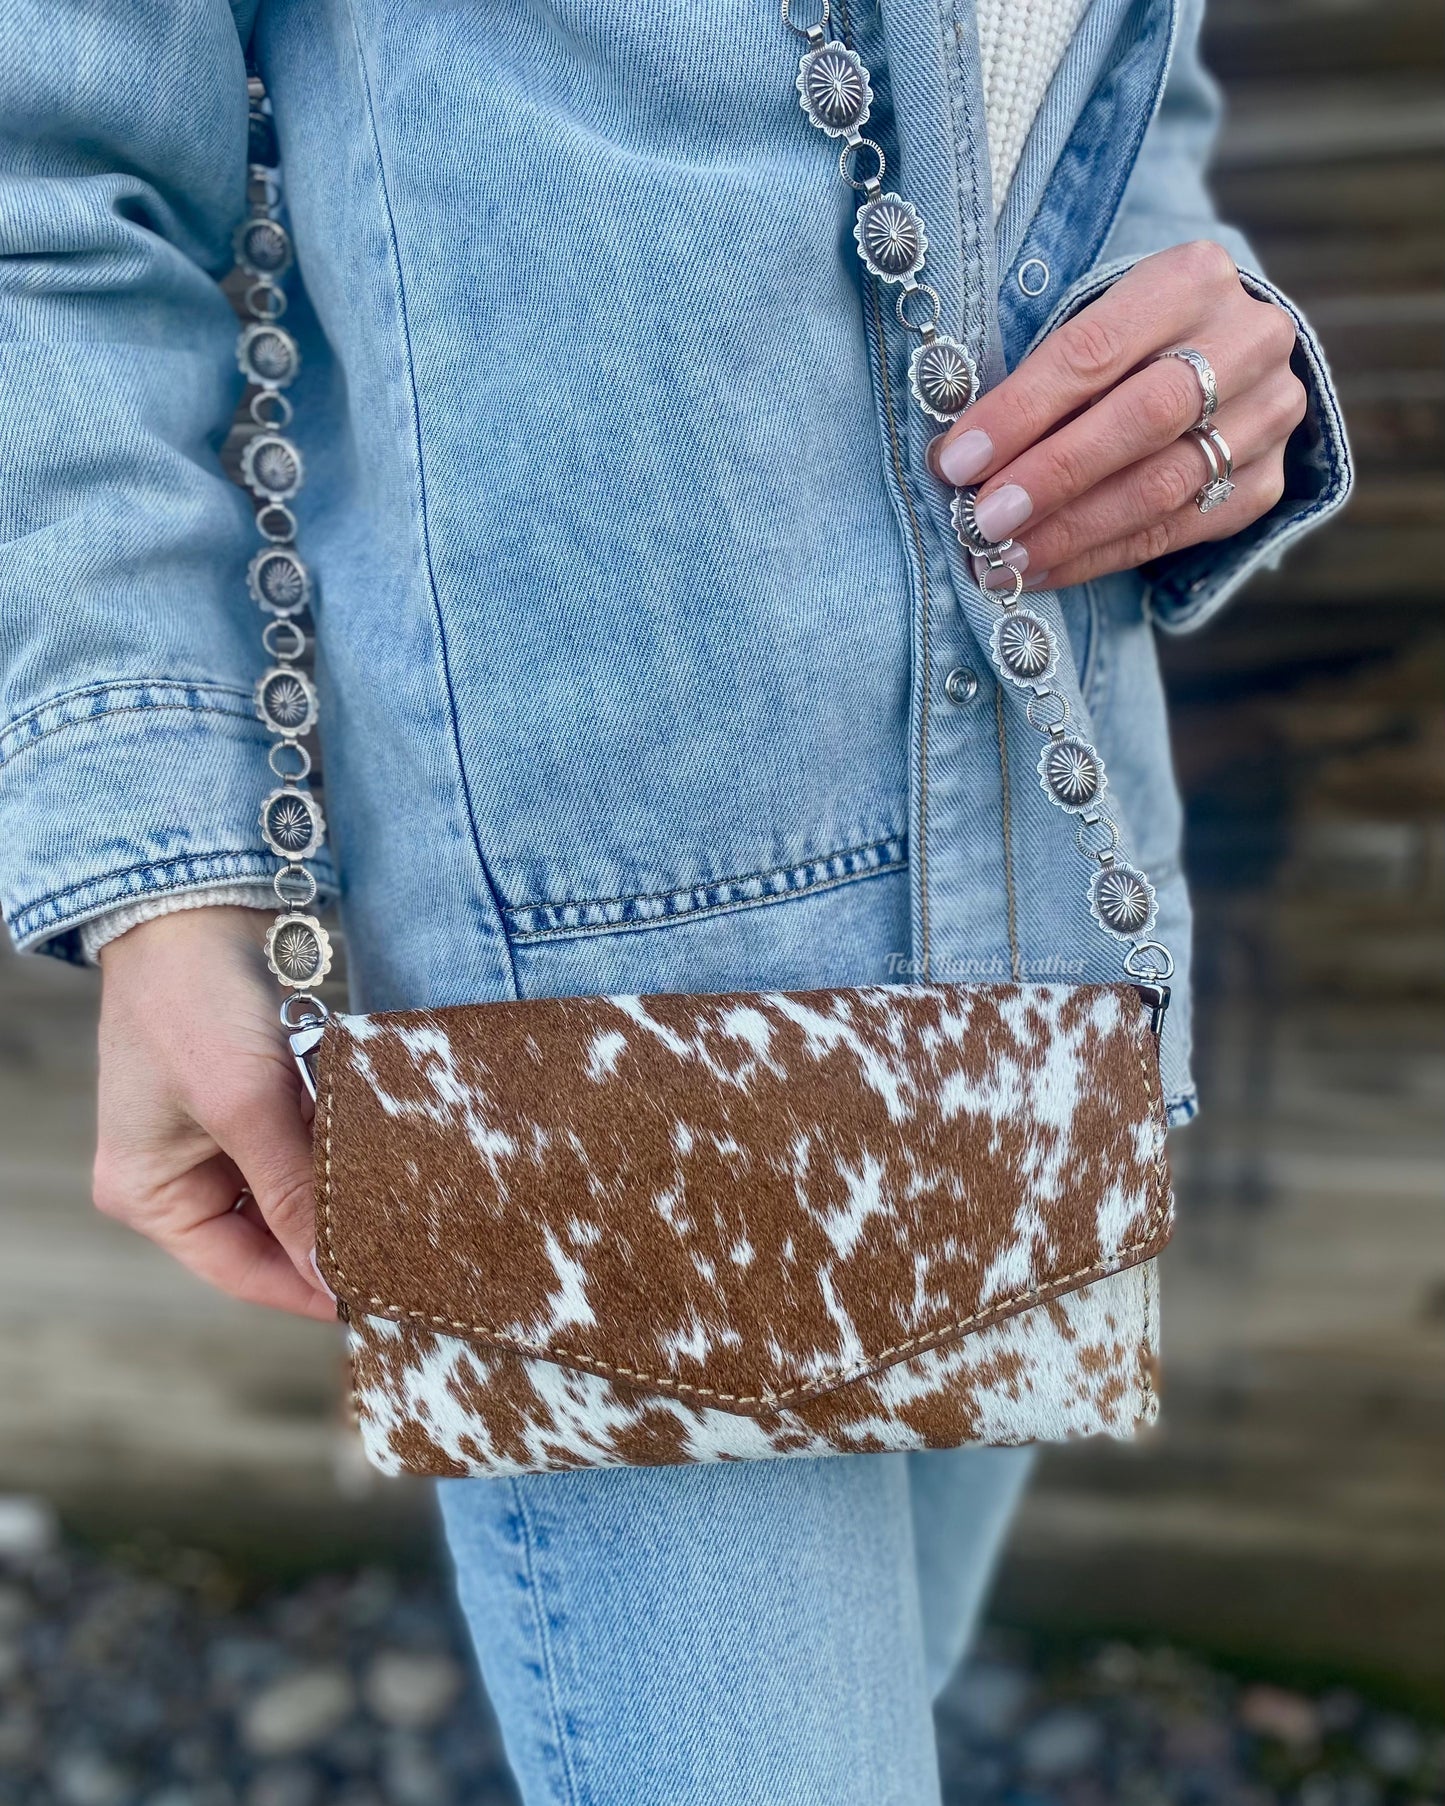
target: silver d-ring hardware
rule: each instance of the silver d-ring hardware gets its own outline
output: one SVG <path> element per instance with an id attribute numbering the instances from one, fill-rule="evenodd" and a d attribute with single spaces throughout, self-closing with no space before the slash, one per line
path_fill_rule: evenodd
<path id="1" fill-rule="evenodd" d="M 1017 285 L 1027 297 L 1036 298 L 1045 292 L 1051 280 L 1051 272 L 1047 263 L 1040 257 L 1031 257 L 1019 266 L 1016 276 Z M 1041 278 L 1032 283 L 1026 279 L 1026 273 L 1032 270 L 1036 270 L 1041 273 Z"/>
<path id="2" fill-rule="evenodd" d="M 324 1024 L 330 1017 L 329 1008 L 321 999 L 303 991 L 286 996 L 280 1006 L 279 1015 L 283 1026 L 289 1031 L 294 1031 L 310 1026 Z"/>
<path id="3" fill-rule="evenodd" d="M 1175 962 L 1168 948 L 1158 941 L 1148 940 L 1133 945 L 1126 954 L 1122 963 L 1125 971 L 1131 976 L 1146 981 L 1167 981 L 1173 977 L 1175 970 Z M 1149 955 L 1150 963 L 1143 969 L 1135 962 Z M 1155 960 L 1163 962 L 1156 965 Z"/>

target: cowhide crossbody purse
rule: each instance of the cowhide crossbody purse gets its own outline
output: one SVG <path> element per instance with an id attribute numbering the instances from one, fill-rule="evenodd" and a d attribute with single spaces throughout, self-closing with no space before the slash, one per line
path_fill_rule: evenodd
<path id="1" fill-rule="evenodd" d="M 294 548 L 301 455 L 287 435 L 298 347 L 280 323 L 290 253 L 268 103 L 253 80 L 250 207 L 236 238 L 250 316 L 238 344 L 254 429 L 241 458 L 263 541 L 248 572 L 272 663 L 256 687 L 278 781 L 261 810 L 283 909 L 266 937 L 269 966 L 290 992 L 281 1015 L 315 1098 L 318 1261 L 350 1334 L 357 1409 L 368 1455 L 383 1469 L 454 1475 L 921 1448 L 1128 1433 L 1155 1414 L 1156 1256 L 1173 1224 L 1157 1041 L 1173 962 L 1150 936 L 1156 905 L 1149 879 L 1120 858 L 1098 752 L 1070 730 L 1068 700 L 1051 685 L 1061 650 L 1051 625 L 1004 589 L 990 649 L 1002 680 L 1026 690 L 1043 742 L 1037 777 L 1095 865 L 1087 893 L 1094 918 L 1128 947 L 1118 984 L 882 985 L 791 994 L 532 999 L 375 1015 L 332 1015 L 312 993 L 332 959 L 308 863 L 324 835 L 305 745 L 318 709 L 305 661 L 311 576 Z M 938 297 L 919 277 L 927 242 L 913 205 L 882 187 L 882 151 L 860 133 L 872 103 L 868 72 L 852 49 L 826 37 L 827 11 L 807 30 L 796 90 L 811 122 L 842 143 L 842 171 L 863 194 L 854 237 L 870 275 L 898 288 L 898 317 L 918 339 L 908 375 L 918 405 L 941 422 L 963 410 L 977 381 L 968 349 L 937 331 Z M 953 520 L 963 544 L 1003 571 L 1002 549 L 979 537 L 968 490 L 956 496 Z"/>

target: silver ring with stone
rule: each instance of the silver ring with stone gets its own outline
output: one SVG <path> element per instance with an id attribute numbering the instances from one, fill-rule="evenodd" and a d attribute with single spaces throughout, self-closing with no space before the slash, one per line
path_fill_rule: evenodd
<path id="1" fill-rule="evenodd" d="M 1166 350 L 1156 355 L 1155 361 L 1171 358 L 1182 360 L 1191 367 L 1200 385 L 1202 400 L 1201 412 L 1190 431 L 1208 427 L 1218 405 L 1219 399 L 1217 381 L 1212 365 L 1205 355 L 1195 348 L 1182 347 Z"/>
<path id="2" fill-rule="evenodd" d="M 1232 479 L 1232 456 L 1229 445 L 1214 427 L 1190 428 L 1187 436 L 1194 438 L 1206 460 L 1209 470 L 1209 477 L 1193 498 L 1200 513 L 1208 513 L 1229 499 L 1236 489 Z"/>

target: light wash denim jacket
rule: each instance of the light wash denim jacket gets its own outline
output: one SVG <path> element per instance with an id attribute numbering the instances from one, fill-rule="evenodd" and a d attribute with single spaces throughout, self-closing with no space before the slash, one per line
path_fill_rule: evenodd
<path id="1" fill-rule="evenodd" d="M 1120 948 L 1092 922 L 1072 826 L 1042 795 L 1020 693 L 999 690 L 982 645 L 997 606 L 975 588 L 924 460 L 927 428 L 905 400 L 905 335 L 852 254 L 850 197 L 792 90 L 798 50 L 771 0 L 673 6 L 647 0 L 8 0 L 0 16 L 0 512 L 0 896 L 15 943 L 73 958 L 82 921 L 146 894 L 271 873 L 257 812 L 270 780 L 251 689 L 263 662 L 243 572 L 257 537 L 217 454 L 239 391 L 234 319 L 220 290 L 243 201 L 246 46 L 274 98 L 301 277 L 287 322 L 303 341 L 296 433 L 307 461 L 299 544 L 319 579 L 319 671 L 331 846 L 359 1005 L 380 1008 L 541 993 L 814 986 L 912 975 L 1116 978 Z M 990 383 L 1138 255 L 1203 235 L 1227 244 L 1254 290 L 1273 295 L 1241 238 L 1214 218 L 1201 175 L 1217 112 L 1189 0 L 1094 0 L 1045 99 L 995 229 L 974 18 L 968 0 L 861 0 L 836 15 L 872 67 L 891 182 L 923 208 L 945 330 L 972 341 Z M 1351 474 L 1338 408 L 1314 336 L 1298 321 L 1311 413 L 1292 441 L 1286 499 L 1238 538 L 1043 600 L 1072 646 L 1071 701 L 1102 749 L 1133 856 L 1160 889 L 1160 935 L 1183 961 L 1190 928 L 1153 625 L 1190 629 L 1344 498 Z M 1175 1119 L 1193 1110 L 1183 998 L 1168 1018 L 1164 1069 Z"/>

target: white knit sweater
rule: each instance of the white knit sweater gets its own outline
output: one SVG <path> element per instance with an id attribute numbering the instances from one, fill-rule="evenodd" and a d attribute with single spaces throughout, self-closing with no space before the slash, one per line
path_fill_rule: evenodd
<path id="1" fill-rule="evenodd" d="M 1087 8 L 1088 0 L 976 0 L 987 132 L 992 168 L 995 217 L 1001 209 L 1029 132 L 1054 74 Z"/>
<path id="2" fill-rule="evenodd" d="M 1090 0 L 976 0 L 987 135 L 992 167 L 994 213 L 998 216 L 1039 106 Z M 174 893 L 114 907 L 80 926 L 83 955 L 94 963 L 102 946 L 139 923 L 179 909 L 209 905 L 244 905 L 266 910 L 276 909 L 275 895 L 267 880 L 254 880 Z"/>

